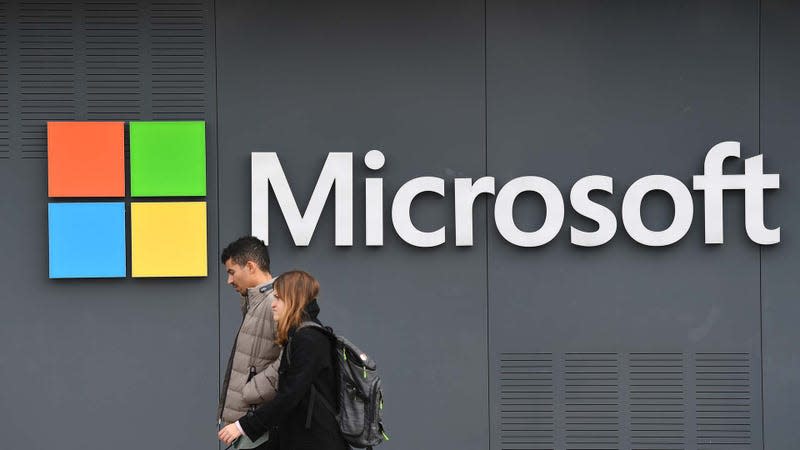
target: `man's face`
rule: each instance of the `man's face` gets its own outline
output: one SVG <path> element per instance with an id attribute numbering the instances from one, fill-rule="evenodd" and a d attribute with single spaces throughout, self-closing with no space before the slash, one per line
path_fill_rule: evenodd
<path id="1" fill-rule="evenodd" d="M 252 269 L 252 262 L 248 262 L 244 267 L 234 262 L 232 258 L 229 258 L 225 263 L 226 270 L 228 274 L 227 283 L 233 287 L 240 295 L 246 295 L 248 287 L 251 287 Z"/>

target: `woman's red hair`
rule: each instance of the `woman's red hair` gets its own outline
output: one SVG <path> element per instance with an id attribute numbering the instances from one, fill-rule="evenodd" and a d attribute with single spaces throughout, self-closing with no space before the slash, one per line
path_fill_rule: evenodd
<path id="1" fill-rule="evenodd" d="M 306 272 L 297 270 L 282 273 L 274 283 L 275 294 L 284 302 L 285 309 L 283 315 L 277 323 L 276 342 L 280 345 L 285 345 L 288 340 L 288 335 L 290 330 L 309 318 L 304 316 L 304 311 L 307 305 L 318 296 L 319 290 L 319 284 L 315 278 Z"/>

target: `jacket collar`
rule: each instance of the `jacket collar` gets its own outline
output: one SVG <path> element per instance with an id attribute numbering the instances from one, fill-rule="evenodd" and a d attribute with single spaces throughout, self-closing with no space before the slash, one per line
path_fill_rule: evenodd
<path id="1" fill-rule="evenodd" d="M 319 315 L 320 309 L 316 299 L 313 300 L 307 304 L 304 310 L 304 319 L 313 321 L 318 322 L 317 317 Z"/>
<path id="2" fill-rule="evenodd" d="M 275 279 L 271 280 L 258 286 L 252 287 L 247 289 L 247 294 L 245 298 L 243 298 L 243 309 L 245 312 L 250 308 L 257 306 L 267 298 L 273 291 L 273 283 Z"/>
<path id="3" fill-rule="evenodd" d="M 320 310 L 319 306 L 316 299 L 313 300 L 307 304 L 304 310 L 303 317 L 303 321 L 311 321 L 321 324 L 317 317 L 318 317 Z M 289 337 L 293 337 L 297 330 L 297 327 L 293 327 L 288 333 Z"/>

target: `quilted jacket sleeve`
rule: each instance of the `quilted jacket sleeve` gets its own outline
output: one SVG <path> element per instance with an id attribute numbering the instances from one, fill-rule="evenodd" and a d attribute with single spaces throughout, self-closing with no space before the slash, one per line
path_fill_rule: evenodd
<path id="1" fill-rule="evenodd" d="M 288 367 L 283 368 L 278 391 L 274 399 L 259 406 L 253 414 L 241 418 L 239 422 L 246 435 L 252 440 L 258 439 L 261 435 L 286 417 L 288 413 L 294 409 L 309 392 L 312 384 L 322 369 L 330 365 L 330 343 L 325 335 L 309 328 L 305 328 L 298 331 L 292 339 L 291 362 Z"/>
<path id="2" fill-rule="evenodd" d="M 252 405 L 258 405 L 273 400 L 277 394 L 280 362 L 280 356 L 274 362 L 269 365 L 263 370 L 255 375 L 250 381 L 246 383 L 243 389 L 243 397 L 246 403 Z"/>

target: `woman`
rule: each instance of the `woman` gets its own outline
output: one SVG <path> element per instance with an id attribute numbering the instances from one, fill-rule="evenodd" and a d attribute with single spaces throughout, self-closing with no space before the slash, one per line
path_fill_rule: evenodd
<path id="1" fill-rule="evenodd" d="M 333 414 L 317 401 L 309 411 L 312 384 L 316 389 L 316 395 L 321 395 L 331 405 L 337 405 L 337 382 L 334 357 L 333 343 L 329 337 L 315 327 L 299 327 L 303 322 L 312 321 L 319 323 L 317 317 L 319 310 L 316 299 L 319 291 L 319 284 L 310 274 L 300 271 L 292 271 L 283 274 L 274 281 L 275 299 L 272 304 L 273 315 L 277 323 L 276 342 L 284 347 L 281 358 L 277 395 L 273 400 L 258 407 L 253 414 L 243 417 L 236 423 L 227 426 L 219 432 L 220 439 L 229 444 L 239 437 L 243 431 L 254 442 L 264 433 L 277 427 L 280 450 L 344 450 L 349 448 L 340 433 L 338 423 Z M 287 355 L 286 346 L 291 339 L 291 355 Z"/>

